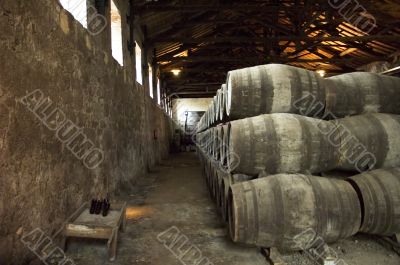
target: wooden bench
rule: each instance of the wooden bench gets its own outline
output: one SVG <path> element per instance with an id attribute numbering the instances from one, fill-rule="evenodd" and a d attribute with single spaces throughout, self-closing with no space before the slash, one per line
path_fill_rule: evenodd
<path id="1" fill-rule="evenodd" d="M 116 257 L 118 235 L 119 229 L 123 232 L 125 231 L 126 223 L 126 202 L 124 203 L 111 203 L 111 207 L 107 216 L 103 217 L 101 214 L 97 215 L 89 213 L 89 203 L 87 203 L 72 217 L 70 222 L 66 223 L 63 229 L 62 247 L 65 251 L 68 237 L 80 238 L 103 239 L 108 239 L 107 244 L 109 255 L 109 260 L 114 261 Z"/>

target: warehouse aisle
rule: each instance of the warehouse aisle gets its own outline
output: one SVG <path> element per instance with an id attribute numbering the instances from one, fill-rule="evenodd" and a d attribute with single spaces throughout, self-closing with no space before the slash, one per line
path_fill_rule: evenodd
<path id="1" fill-rule="evenodd" d="M 117 260 L 112 263 L 107 261 L 107 252 L 104 242 L 70 242 L 67 254 L 74 260 L 77 265 L 108 264 L 123 265 L 127 264 L 176 265 L 194 265 L 198 261 L 202 260 L 199 265 L 229 265 L 263 265 L 268 264 L 257 248 L 249 248 L 235 245 L 229 241 L 225 228 L 210 197 L 195 153 L 183 153 L 173 156 L 148 177 L 142 180 L 125 195 L 120 198 L 128 201 L 129 205 L 127 212 L 128 224 L 126 233 L 121 234 L 119 242 Z M 177 238 L 178 243 L 174 245 L 172 241 Z M 181 255 L 187 250 L 189 254 Z"/>

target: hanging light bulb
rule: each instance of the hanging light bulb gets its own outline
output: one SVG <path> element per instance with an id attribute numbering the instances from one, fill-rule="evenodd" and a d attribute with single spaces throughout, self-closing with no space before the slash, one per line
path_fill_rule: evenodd
<path id="1" fill-rule="evenodd" d="M 174 69 L 170 71 L 172 72 L 174 76 L 179 76 L 181 72 L 181 70 L 179 69 Z"/>
<path id="2" fill-rule="evenodd" d="M 326 73 L 326 71 L 324 70 L 318 70 L 316 71 L 321 77 L 325 77 Z"/>

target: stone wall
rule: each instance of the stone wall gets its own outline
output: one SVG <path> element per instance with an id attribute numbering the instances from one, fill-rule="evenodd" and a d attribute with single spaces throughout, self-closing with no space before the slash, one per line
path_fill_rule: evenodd
<path id="1" fill-rule="evenodd" d="M 116 1 L 123 21 L 124 67 L 120 66 L 111 56 L 110 29 L 109 24 L 100 35 L 93 36 L 54 0 L 1 0 L 0 5 L 0 194 L 0 264 L 28 264 L 34 257 L 21 242 L 20 237 L 38 227 L 51 237 L 65 220 L 85 201 L 95 196 L 105 196 L 108 192 L 112 195 L 121 191 L 121 187 L 128 187 L 135 184 L 135 180 L 146 175 L 147 171 L 168 154 L 172 128 L 171 121 L 148 95 L 148 89 L 136 83 L 134 68 L 135 60 L 126 47 L 129 31 L 126 19 L 127 1 Z M 90 140 L 93 146 L 105 159 L 96 167 L 90 169 L 83 157 L 87 150 L 76 152 L 80 145 L 74 145 L 73 138 L 60 138 L 60 126 L 67 126 L 62 121 L 70 121 L 70 131 L 81 128 L 80 134 Z M 38 103 L 38 99 L 50 104 L 48 109 Z"/>

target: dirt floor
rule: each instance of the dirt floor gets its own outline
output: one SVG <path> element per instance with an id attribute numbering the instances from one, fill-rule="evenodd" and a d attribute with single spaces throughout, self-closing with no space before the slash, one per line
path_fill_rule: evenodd
<path id="1" fill-rule="evenodd" d="M 209 195 L 204 178 L 202 177 L 199 163 L 194 153 L 183 153 L 178 155 L 174 155 L 149 176 L 140 180 L 138 184 L 131 188 L 127 187 L 129 193 L 119 198 L 128 202 L 127 216 L 128 220 L 126 232 L 119 235 L 117 260 L 109 263 L 105 242 L 69 240 L 67 254 L 78 265 L 100 265 L 104 264 L 125 265 L 145 264 L 158 265 L 250 265 L 269 264 L 258 248 L 234 245 L 229 239 L 225 227 L 220 218 L 216 208 Z M 400 257 L 393 251 L 368 237 L 361 235 L 337 243 L 330 246 L 335 253 L 346 262 L 340 265 L 400 265 Z M 316 264 L 309 258 L 307 253 L 282 254 L 282 258 L 288 265 L 307 264 Z M 186 255 L 182 256 L 185 250 L 189 250 Z M 179 243 L 173 244 L 174 238 Z"/>

